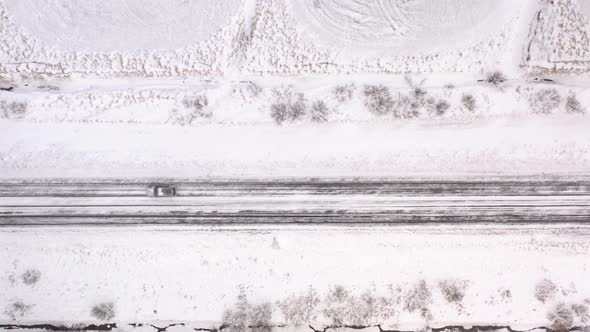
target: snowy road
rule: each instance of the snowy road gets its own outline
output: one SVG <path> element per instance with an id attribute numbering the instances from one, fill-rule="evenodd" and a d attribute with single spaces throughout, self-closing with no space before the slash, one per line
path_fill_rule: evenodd
<path id="1" fill-rule="evenodd" d="M 418 180 L 317 180 L 311 179 L 289 180 L 273 180 L 157 181 L 176 187 L 176 197 L 149 197 L 146 192 L 151 182 L 143 180 L 6 181 L 0 184 L 0 225 L 97 224 L 188 224 L 211 223 L 229 224 L 234 223 L 349 223 L 464 222 L 584 222 L 590 220 L 590 179 L 572 177 L 551 179 L 517 178 L 490 178 L 486 180 Z"/>

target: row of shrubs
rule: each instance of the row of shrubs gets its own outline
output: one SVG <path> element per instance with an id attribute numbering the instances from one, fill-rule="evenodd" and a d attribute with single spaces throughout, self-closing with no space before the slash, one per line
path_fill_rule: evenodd
<path id="1" fill-rule="evenodd" d="M 424 115 L 431 116 L 444 116 L 452 105 L 446 100 L 432 96 L 423 87 L 424 80 L 417 85 L 411 78 L 406 77 L 406 81 L 409 87 L 409 91 L 405 93 L 399 93 L 394 97 L 389 88 L 383 85 L 365 85 L 362 90 L 365 109 L 378 117 L 389 116 L 400 119 L 407 119 L 416 118 Z M 274 100 L 270 107 L 270 115 L 277 125 L 301 120 L 307 117 L 314 122 L 328 122 L 331 112 L 326 103 L 320 100 L 313 101 L 309 110 L 303 93 L 294 91 L 290 88 L 273 90 Z M 562 106 L 563 98 L 555 88 L 543 88 L 532 94 L 529 99 L 529 105 L 532 113 L 541 114 L 550 114 Z M 353 84 L 337 86 L 333 91 L 335 99 L 341 104 L 350 101 L 354 96 L 356 88 Z M 585 110 L 575 94 L 570 94 L 565 99 L 564 108 L 568 114 L 584 114 Z M 478 108 L 478 100 L 471 94 L 463 94 L 460 101 L 460 108 L 467 112 L 474 113 Z M 488 75 L 486 79 L 481 81 L 503 90 L 506 78 L 502 73 L 496 72 Z"/>
<path id="2" fill-rule="evenodd" d="M 430 96 L 423 88 L 416 87 L 407 94 L 399 94 L 395 99 L 388 87 L 381 85 L 365 85 L 362 91 L 364 98 L 364 106 L 368 111 L 377 116 L 391 116 L 401 119 L 415 118 L 425 114 L 433 116 L 442 116 L 452 107 L 448 101 Z M 331 111 L 325 102 L 321 100 L 314 100 L 308 110 L 308 105 L 303 93 L 294 91 L 290 88 L 273 90 L 274 100 L 270 107 L 271 118 L 279 125 L 298 121 L 307 118 L 313 122 L 328 122 Z M 344 103 L 352 99 L 354 94 L 355 85 L 344 85 L 334 88 L 334 96 L 339 103 Z M 477 101 L 473 95 L 465 94 L 461 100 L 463 107 L 470 112 L 474 112 L 477 108 Z"/>

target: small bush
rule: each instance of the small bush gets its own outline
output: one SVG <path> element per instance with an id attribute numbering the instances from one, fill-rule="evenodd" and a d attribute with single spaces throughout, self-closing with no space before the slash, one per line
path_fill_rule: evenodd
<path id="1" fill-rule="evenodd" d="M 571 114 L 581 114 L 585 113 L 585 111 L 580 102 L 575 94 L 571 94 L 567 97 L 566 104 L 566 111 Z"/>
<path id="2" fill-rule="evenodd" d="M 343 326 L 347 325 L 358 326 L 367 326 L 381 323 L 394 316 L 397 312 L 396 308 L 400 305 L 401 301 L 399 294 L 400 290 L 395 290 L 391 289 L 391 297 L 376 296 L 373 290 L 366 290 L 359 296 L 353 294 L 341 286 L 332 287 L 322 303 L 322 314 L 331 321 L 332 326 Z"/>
<path id="3" fill-rule="evenodd" d="M 413 89 L 412 93 L 414 98 L 418 100 L 424 99 L 427 95 L 428 94 L 426 90 L 420 87 L 417 87 Z"/>
<path id="4" fill-rule="evenodd" d="M 386 115 L 392 111 L 395 103 L 388 88 L 382 85 L 369 85 L 364 88 L 365 101 L 365 105 L 368 110 L 372 113 L 381 116 Z"/>
<path id="5" fill-rule="evenodd" d="M 571 308 L 575 315 L 579 318 L 582 323 L 586 323 L 590 321 L 590 315 L 588 307 L 586 304 L 572 304 Z"/>
<path id="6" fill-rule="evenodd" d="M 439 282 L 439 286 L 445 300 L 450 303 L 461 304 L 465 295 L 465 291 L 468 285 L 467 281 L 453 280 L 444 280 Z"/>
<path id="7" fill-rule="evenodd" d="M 508 300 L 512 298 L 512 293 L 510 289 L 503 289 L 499 290 L 501 298 L 504 300 Z"/>
<path id="8" fill-rule="evenodd" d="M 435 106 L 436 114 L 440 116 L 440 115 L 444 115 L 450 107 L 450 105 L 447 101 L 443 100 L 441 100 L 437 102 Z"/>
<path id="9" fill-rule="evenodd" d="M 285 300 L 279 302 L 278 305 L 287 323 L 292 324 L 296 326 L 300 326 L 311 322 L 317 318 L 317 313 L 316 309 L 320 303 L 320 299 L 316 291 L 311 286 L 306 293 L 299 295 L 292 295 Z"/>
<path id="10" fill-rule="evenodd" d="M 267 302 L 257 305 L 255 305 L 250 308 L 249 318 L 250 326 L 254 327 L 258 330 L 270 330 L 271 325 L 272 313 L 272 305 Z"/>
<path id="11" fill-rule="evenodd" d="M 251 305 L 248 301 L 243 287 L 240 287 L 238 297 L 233 309 L 226 309 L 222 317 L 222 325 L 230 329 L 230 331 L 242 332 L 251 326 L 256 331 L 263 332 L 271 331 L 271 322 L 273 309 L 271 304 L 267 302 L 256 305 Z"/>
<path id="12" fill-rule="evenodd" d="M 328 108 L 325 103 L 326 102 L 321 101 L 317 101 L 312 104 L 311 115 L 311 120 L 314 122 L 327 122 L 328 120 Z"/>
<path id="13" fill-rule="evenodd" d="M 354 84 L 350 84 L 346 85 L 342 85 L 338 86 L 334 89 L 334 95 L 336 99 L 339 103 L 343 103 L 351 100 L 352 99 L 355 88 Z"/>
<path id="14" fill-rule="evenodd" d="M 0 102 L 0 118 L 9 119 L 22 119 L 25 115 L 28 107 L 27 103 L 23 102 L 12 102 L 10 103 L 4 100 Z"/>
<path id="15" fill-rule="evenodd" d="M 536 93 L 533 97 L 530 102 L 532 111 L 535 113 L 544 114 L 549 114 L 558 107 L 561 102 L 561 97 L 558 92 L 554 89 L 542 89 Z"/>
<path id="16" fill-rule="evenodd" d="M 304 93 L 296 93 L 290 89 L 285 90 L 274 90 L 275 97 L 275 101 L 271 106 L 271 118 L 279 125 L 281 125 L 287 121 L 294 122 L 303 118 L 306 113 L 306 107 Z"/>
<path id="17" fill-rule="evenodd" d="M 247 300 L 247 297 L 243 288 L 240 288 L 240 291 L 233 309 L 228 309 L 223 313 L 222 320 L 222 325 L 233 328 L 231 330 L 241 331 L 245 330 L 248 324 L 248 313 L 250 306 Z"/>
<path id="18" fill-rule="evenodd" d="M 190 98 L 185 98 L 182 102 L 184 107 L 189 110 L 192 110 L 191 114 L 193 114 L 197 117 L 203 117 L 208 118 L 212 116 L 212 113 L 205 111 L 209 103 L 208 99 L 206 95 L 201 95 L 196 97 Z"/>
<path id="19" fill-rule="evenodd" d="M 350 295 L 348 291 L 342 286 L 338 285 L 330 289 L 330 290 L 324 301 L 324 308 L 322 312 L 325 317 L 331 320 L 331 323 L 336 326 L 340 326 L 346 324 L 349 313 L 349 301 Z"/>
<path id="20" fill-rule="evenodd" d="M 211 118 L 213 113 L 206 111 L 208 104 L 208 99 L 206 95 L 201 95 L 196 97 L 183 99 L 182 103 L 183 107 L 182 109 L 175 109 L 171 110 L 168 122 L 171 123 L 181 125 L 183 126 L 192 124 L 196 120 L 202 118 Z"/>
<path id="21" fill-rule="evenodd" d="M 558 303 L 552 311 L 548 312 L 547 317 L 551 323 L 550 327 L 553 331 L 558 332 L 567 332 L 573 326 L 574 320 L 574 314 L 571 308 L 567 306 L 563 303 Z"/>
<path id="22" fill-rule="evenodd" d="M 468 111 L 473 112 L 477 109 L 477 104 L 476 100 L 474 96 L 470 94 L 465 94 L 467 95 L 463 95 L 461 100 L 462 104 Z"/>
<path id="23" fill-rule="evenodd" d="M 49 84 L 43 84 L 45 85 L 40 85 L 36 88 L 43 90 L 52 91 L 59 91 L 60 89 L 59 87 L 54 85 Z"/>
<path id="24" fill-rule="evenodd" d="M 557 293 L 558 290 L 556 285 L 551 280 L 547 279 L 544 279 L 538 283 L 535 288 L 535 298 L 541 302 L 544 303 L 548 300 L 554 298 Z"/>
<path id="25" fill-rule="evenodd" d="M 251 81 L 247 81 L 245 82 L 241 82 L 240 84 L 233 88 L 232 92 L 234 96 L 238 96 L 243 103 L 251 103 L 258 98 L 261 92 L 262 92 L 262 88 L 258 86 L 258 85 Z"/>
<path id="26" fill-rule="evenodd" d="M 495 72 L 488 73 L 485 79 L 485 83 L 486 82 L 497 87 L 500 87 L 507 79 L 507 78 L 503 73 L 499 71 L 495 71 Z"/>
<path id="27" fill-rule="evenodd" d="M 94 306 L 91 310 L 91 316 L 99 320 L 104 321 L 108 321 L 112 320 L 115 316 L 115 307 L 113 303 L 112 302 L 108 302 L 106 303 L 101 303 Z"/>
<path id="28" fill-rule="evenodd" d="M 395 117 L 405 119 L 418 117 L 420 114 L 414 100 L 407 96 L 402 96 L 395 102 L 394 109 L 394 113 Z"/>
<path id="29" fill-rule="evenodd" d="M 359 297 L 355 296 L 350 297 L 349 301 L 350 314 L 349 312 L 348 324 L 359 326 L 366 326 L 379 324 L 387 320 L 396 315 L 400 297 L 392 293 L 393 297 L 376 296 L 372 290 L 367 290 L 360 295 Z"/>
<path id="30" fill-rule="evenodd" d="M 41 276 L 41 272 L 39 270 L 35 269 L 30 269 L 26 271 L 21 275 L 21 279 L 25 285 L 32 285 L 36 284 L 39 280 Z"/>
<path id="31" fill-rule="evenodd" d="M 15 300 L 14 300 L 6 306 L 5 311 L 4 313 L 12 320 L 17 320 L 24 317 L 31 309 L 33 307 L 30 305 L 25 304 L 22 300 L 18 299 L 17 299 Z"/>
<path id="32" fill-rule="evenodd" d="M 425 281 L 421 280 L 410 290 L 406 294 L 404 304 L 404 309 L 411 313 L 417 311 L 419 311 L 422 317 L 427 320 L 431 320 L 432 316 L 430 312 L 429 307 L 432 301 L 432 295 L 431 291 Z"/>

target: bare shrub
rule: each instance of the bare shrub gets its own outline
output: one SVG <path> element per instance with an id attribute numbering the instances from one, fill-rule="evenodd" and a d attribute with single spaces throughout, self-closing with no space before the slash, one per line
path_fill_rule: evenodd
<path id="1" fill-rule="evenodd" d="M 175 109 L 171 110 L 168 121 L 170 123 L 181 125 L 183 126 L 192 124 L 195 120 L 203 118 L 208 118 L 212 117 L 212 113 L 206 110 L 208 105 L 208 99 L 206 95 L 196 96 L 197 97 L 187 98 L 183 99 L 182 103 L 183 107 L 182 109 Z"/>
<path id="2" fill-rule="evenodd" d="M 485 82 L 495 86 L 497 87 L 501 87 L 501 86 L 507 79 L 507 78 L 503 73 L 499 71 L 495 71 L 495 72 L 488 73 L 485 79 Z"/>
<path id="3" fill-rule="evenodd" d="M 32 285 L 36 284 L 39 280 L 41 276 L 41 272 L 39 270 L 35 269 L 30 269 L 26 271 L 21 275 L 21 279 L 25 285 Z"/>
<path id="4" fill-rule="evenodd" d="M 267 302 L 261 304 L 252 306 L 249 313 L 249 326 L 254 328 L 254 330 L 259 331 L 270 331 L 271 329 L 272 309 L 272 305 Z"/>
<path id="5" fill-rule="evenodd" d="M 365 103 L 366 108 L 372 113 L 380 116 L 385 115 L 389 113 L 393 110 L 394 105 L 394 101 L 391 95 L 389 88 L 382 85 L 368 85 L 364 87 Z"/>
<path id="6" fill-rule="evenodd" d="M 275 122 L 276 123 L 280 125 L 282 124 L 291 118 L 289 109 L 288 108 L 287 104 L 282 103 L 278 103 L 276 104 L 272 104 L 271 107 L 271 116 L 272 118 Z"/>
<path id="7" fill-rule="evenodd" d="M 412 92 L 413 97 L 417 100 L 421 100 L 425 98 L 427 95 L 428 94 L 426 90 L 421 87 L 415 87 Z"/>
<path id="8" fill-rule="evenodd" d="M 28 107 L 27 103 L 23 102 L 8 102 L 3 99 L 0 103 L 0 118 L 9 119 L 22 119 L 25 115 Z"/>
<path id="9" fill-rule="evenodd" d="M 19 299 L 15 299 L 10 303 L 6 306 L 4 313 L 12 320 L 17 320 L 24 317 L 31 309 L 33 305 L 28 305 L 23 302 L 23 301 Z"/>
<path id="10" fill-rule="evenodd" d="M 571 114 L 581 114 L 585 113 L 585 109 L 582 106 L 580 102 L 575 94 L 571 94 L 567 97 L 566 104 L 566 111 Z"/>
<path id="11" fill-rule="evenodd" d="M 222 325 L 228 328 L 232 331 L 244 331 L 251 326 L 256 331 L 270 331 L 272 314 L 273 309 L 271 304 L 267 302 L 255 305 L 251 305 L 248 301 L 243 287 L 240 287 L 238 296 L 233 308 L 225 310 L 222 317 Z"/>
<path id="12" fill-rule="evenodd" d="M 358 298 L 353 296 L 349 300 L 349 312 L 346 323 L 351 325 L 358 326 L 366 326 L 370 324 L 374 316 L 377 309 L 377 299 L 370 291 L 366 291 Z"/>
<path id="13" fill-rule="evenodd" d="M 209 103 L 208 99 L 206 95 L 201 95 L 195 97 L 183 99 L 182 103 L 185 108 L 192 111 L 191 114 L 193 114 L 197 117 L 201 117 L 208 118 L 212 116 L 212 113 L 205 111 Z"/>
<path id="14" fill-rule="evenodd" d="M 429 309 L 429 306 L 432 302 L 432 295 L 431 291 L 428 286 L 424 280 L 420 280 L 413 288 L 406 293 L 404 304 L 404 309 L 411 313 L 419 311 L 422 317 L 427 320 L 431 320 L 432 316 Z"/>
<path id="15" fill-rule="evenodd" d="M 558 107 L 561 101 L 561 97 L 556 89 L 542 89 L 535 94 L 530 101 L 531 108 L 534 113 L 545 114 L 549 114 Z"/>
<path id="16" fill-rule="evenodd" d="M 262 91 L 262 89 L 252 81 L 243 82 L 237 87 L 233 89 L 233 94 L 239 96 L 243 102 L 250 102 L 254 99 L 258 97 Z"/>
<path id="17" fill-rule="evenodd" d="M 247 297 L 243 288 L 240 288 L 236 303 L 234 304 L 234 308 L 225 310 L 222 317 L 222 325 L 229 327 L 233 330 L 238 331 L 244 331 L 248 324 L 248 313 L 250 306 L 247 300 Z"/>
<path id="18" fill-rule="evenodd" d="M 546 301 L 551 299 L 554 298 L 557 293 L 558 290 L 556 285 L 551 280 L 547 279 L 543 279 L 536 285 L 535 290 L 535 298 L 541 302 L 545 303 Z"/>
<path id="19" fill-rule="evenodd" d="M 335 87 L 334 91 L 334 95 L 336 99 L 339 103 L 343 103 L 351 100 L 353 96 L 354 92 L 356 88 L 354 84 L 349 84 L 347 85 L 340 85 Z"/>
<path id="20" fill-rule="evenodd" d="M 468 111 L 473 112 L 477 109 L 477 104 L 476 100 L 474 96 L 470 94 L 464 94 L 461 100 L 462 104 Z"/>
<path id="21" fill-rule="evenodd" d="M 447 101 L 443 100 L 441 100 L 437 102 L 435 106 L 436 114 L 439 115 L 443 115 L 447 112 L 450 107 L 450 105 Z"/>
<path id="22" fill-rule="evenodd" d="M 427 90 L 422 87 L 426 80 L 427 79 L 422 79 L 418 84 L 409 76 L 405 76 L 406 83 L 408 84 L 411 89 L 409 95 L 400 96 L 397 102 L 395 115 L 401 118 L 414 118 L 420 116 L 420 114 L 425 113 L 433 115 L 442 115 L 446 113 L 450 107 L 450 104 L 444 100 L 437 100 L 433 97 L 429 95 Z"/>
<path id="23" fill-rule="evenodd" d="M 584 304 L 572 304 L 571 308 L 575 315 L 579 318 L 582 323 L 586 323 L 590 321 L 590 315 L 588 305 Z"/>
<path id="24" fill-rule="evenodd" d="M 425 113 L 433 115 L 443 115 L 451 106 L 445 101 L 438 101 L 433 97 L 428 95 L 428 92 L 421 85 L 426 81 L 422 80 L 418 86 L 410 79 L 406 76 L 406 80 L 412 89 L 409 96 L 410 102 L 409 106 L 410 108 L 410 112 L 406 112 L 404 117 L 409 118 L 414 117 L 418 117 L 420 114 Z M 402 101 L 404 97 L 400 97 L 399 101 Z"/>
<path id="25" fill-rule="evenodd" d="M 44 85 L 40 85 L 36 88 L 43 90 L 52 91 L 59 91 L 60 89 L 59 87 L 54 85 L 48 84 L 42 84 Z"/>
<path id="26" fill-rule="evenodd" d="M 317 101 L 312 104 L 311 115 L 311 120 L 314 122 L 327 122 L 328 120 L 328 108 L 324 101 L 319 100 L 321 101 Z"/>
<path id="27" fill-rule="evenodd" d="M 422 79 L 419 83 L 417 83 L 413 80 L 415 79 L 409 75 L 405 75 L 404 78 L 405 81 L 407 85 L 411 87 L 413 89 L 420 87 L 426 82 L 426 79 Z"/>
<path id="28" fill-rule="evenodd" d="M 456 304 L 460 306 L 462 302 L 465 295 L 465 291 L 468 285 L 468 282 L 463 280 L 444 280 L 439 283 L 439 287 L 445 300 L 450 303 Z"/>
<path id="29" fill-rule="evenodd" d="M 413 99 L 407 96 L 401 96 L 395 101 L 394 109 L 394 113 L 395 117 L 400 118 L 406 119 L 410 118 L 414 118 L 420 115 L 420 114 Z"/>
<path id="30" fill-rule="evenodd" d="M 115 316 L 116 315 L 114 303 L 110 302 L 104 302 L 106 303 L 101 303 L 96 305 L 92 307 L 91 312 L 91 316 L 99 320 L 103 321 L 107 321 L 112 320 Z"/>
<path id="31" fill-rule="evenodd" d="M 304 93 L 296 93 L 291 88 L 281 90 L 275 89 L 273 92 L 275 96 L 275 101 L 271 106 L 271 116 L 277 124 L 281 125 L 287 121 L 294 122 L 303 118 L 306 113 L 306 107 Z"/>
<path id="32" fill-rule="evenodd" d="M 574 320 L 574 314 L 571 308 L 567 306 L 564 303 L 560 303 L 555 306 L 553 310 L 547 313 L 547 318 L 551 323 L 550 327 L 553 331 L 560 332 L 564 332 L 568 331 L 573 326 Z"/>
<path id="33" fill-rule="evenodd" d="M 431 97 L 426 97 L 426 95 L 420 95 L 420 97 L 416 97 L 419 95 L 415 95 L 415 99 L 413 101 L 411 106 L 414 114 L 428 113 L 429 114 L 436 114 L 436 102 L 435 98 Z"/>
<path id="34" fill-rule="evenodd" d="M 512 293 L 510 289 L 503 289 L 499 290 L 500 295 L 502 300 L 506 301 L 512 298 Z"/>
<path id="35" fill-rule="evenodd" d="M 320 303 L 320 299 L 316 291 L 311 286 L 307 292 L 300 295 L 292 295 L 285 300 L 279 301 L 278 305 L 287 323 L 289 323 L 298 326 L 311 322 L 317 318 L 317 313 L 316 309 Z"/>
<path id="36" fill-rule="evenodd" d="M 380 296 L 376 295 L 373 289 L 366 290 L 359 295 L 352 294 L 342 286 L 336 286 L 331 288 L 328 294 L 322 303 L 322 313 L 326 318 L 330 319 L 332 325 L 337 326 L 351 325 L 354 326 L 365 326 L 379 324 L 392 317 L 398 313 L 397 308 L 401 303 L 401 289 L 390 287 L 390 292 L 389 296 Z"/>
<path id="37" fill-rule="evenodd" d="M 273 237 L 273 240 L 271 244 L 271 248 L 274 250 L 280 250 L 281 248 L 280 244 L 277 238 L 275 237 Z"/>
<path id="38" fill-rule="evenodd" d="M 347 290 L 342 286 L 338 285 L 331 288 L 328 294 L 324 300 L 324 307 L 322 313 L 326 318 L 330 319 L 333 325 L 340 326 L 345 324 L 349 313 L 349 299 L 350 295 L 348 290 Z"/>
<path id="39" fill-rule="evenodd" d="M 349 302 L 349 317 L 347 323 L 356 326 L 366 326 L 374 324 L 378 324 L 392 316 L 396 313 L 395 306 L 399 304 L 397 302 L 400 298 L 389 298 L 381 296 L 376 296 L 372 291 L 367 290 L 358 297 L 354 296 L 350 297 Z"/>

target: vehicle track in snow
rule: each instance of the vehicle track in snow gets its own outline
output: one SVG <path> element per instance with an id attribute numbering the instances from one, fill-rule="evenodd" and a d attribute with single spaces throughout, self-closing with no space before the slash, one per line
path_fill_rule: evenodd
<path id="1" fill-rule="evenodd" d="M 590 179 L 569 178 L 539 179 L 494 178 L 483 180 L 472 179 L 458 180 L 420 180 L 388 179 L 360 180 L 356 179 L 334 180 L 301 179 L 293 180 L 219 180 L 209 181 L 187 180 L 164 180 L 155 182 L 176 187 L 175 197 L 150 197 L 147 193 L 152 182 L 148 180 L 63 180 L 5 181 L 0 184 L 0 225 L 121 224 L 159 224 L 322 223 L 439 223 L 578 222 L 590 221 Z"/>

